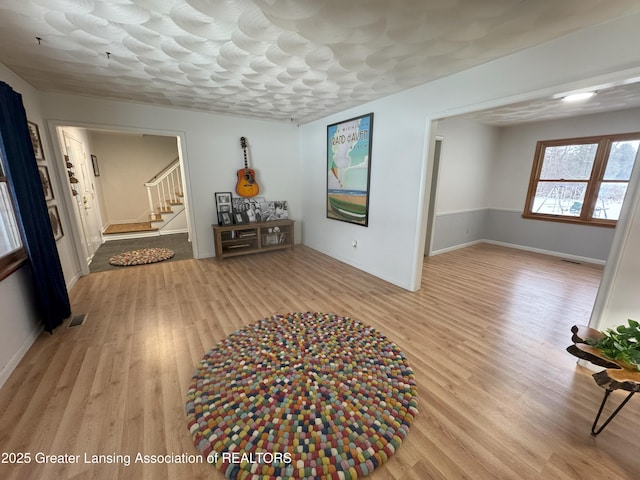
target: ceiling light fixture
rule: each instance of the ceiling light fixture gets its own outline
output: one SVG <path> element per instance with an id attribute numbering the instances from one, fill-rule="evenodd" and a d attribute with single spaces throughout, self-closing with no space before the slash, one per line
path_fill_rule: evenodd
<path id="1" fill-rule="evenodd" d="M 571 94 L 564 97 L 562 99 L 563 102 L 576 102 L 586 100 L 596 95 L 596 91 L 591 91 L 587 92 L 583 92 Z"/>

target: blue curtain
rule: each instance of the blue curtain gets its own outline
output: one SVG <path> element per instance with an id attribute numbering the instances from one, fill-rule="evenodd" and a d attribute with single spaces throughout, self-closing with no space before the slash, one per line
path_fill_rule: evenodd
<path id="1" fill-rule="evenodd" d="M 35 297 L 45 329 L 50 332 L 72 314 L 70 304 L 58 253 L 49 218 L 47 205 L 34 154 L 21 95 L 16 92 L 6 83 L 0 82 L 0 147 L 4 158 L 6 174 L 11 189 L 27 255 L 31 266 Z"/>

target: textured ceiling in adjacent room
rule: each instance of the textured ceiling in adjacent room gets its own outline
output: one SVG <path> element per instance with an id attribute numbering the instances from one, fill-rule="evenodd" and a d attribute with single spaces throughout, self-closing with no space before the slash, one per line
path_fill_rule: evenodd
<path id="1" fill-rule="evenodd" d="M 218 0 L 4 0 L 0 3 L 0 61 L 39 90 L 116 99 L 251 117 L 303 123 L 439 78 L 570 33 L 582 28 L 640 11 L 638 0 Z"/>
<path id="2" fill-rule="evenodd" d="M 532 122 L 550 120 L 635 108 L 640 108 L 640 79 L 630 79 L 626 82 L 594 88 L 596 95 L 587 100 L 568 103 L 562 102 L 560 98 L 550 97 L 542 98 L 474 112 L 459 116 L 465 119 L 481 123 L 500 127 Z"/>

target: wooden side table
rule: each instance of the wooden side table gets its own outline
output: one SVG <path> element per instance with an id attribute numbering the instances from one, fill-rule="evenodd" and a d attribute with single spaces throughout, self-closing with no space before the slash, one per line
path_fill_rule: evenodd
<path id="1" fill-rule="evenodd" d="M 224 226 L 212 225 L 216 258 L 220 260 L 229 257 L 282 249 L 293 249 L 294 243 L 294 221 L 286 219 L 261 222 L 254 222 Z"/>
<path id="2" fill-rule="evenodd" d="M 629 368 L 624 364 L 608 357 L 598 349 L 587 344 L 586 340 L 598 340 L 604 337 L 603 332 L 584 326 L 574 326 L 571 328 L 573 345 L 566 348 L 568 352 L 579 358 L 605 368 L 605 370 L 593 374 L 593 378 L 599 386 L 605 389 L 605 394 L 591 429 L 591 435 L 596 436 L 603 431 L 606 427 L 636 393 L 640 391 L 640 371 Z M 601 415 L 610 395 L 613 390 L 623 390 L 629 393 L 625 398 L 602 424 L 598 426 Z"/>

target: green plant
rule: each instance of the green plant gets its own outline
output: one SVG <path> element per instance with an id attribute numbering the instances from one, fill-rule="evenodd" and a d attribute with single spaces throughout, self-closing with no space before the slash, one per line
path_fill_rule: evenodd
<path id="1" fill-rule="evenodd" d="M 598 340 L 587 340 L 588 344 L 601 350 L 603 354 L 614 360 L 626 363 L 632 368 L 640 370 L 640 323 L 634 320 L 628 319 L 628 326 L 624 325 L 620 325 L 614 329 L 608 329 L 603 333 L 604 337 Z"/>

